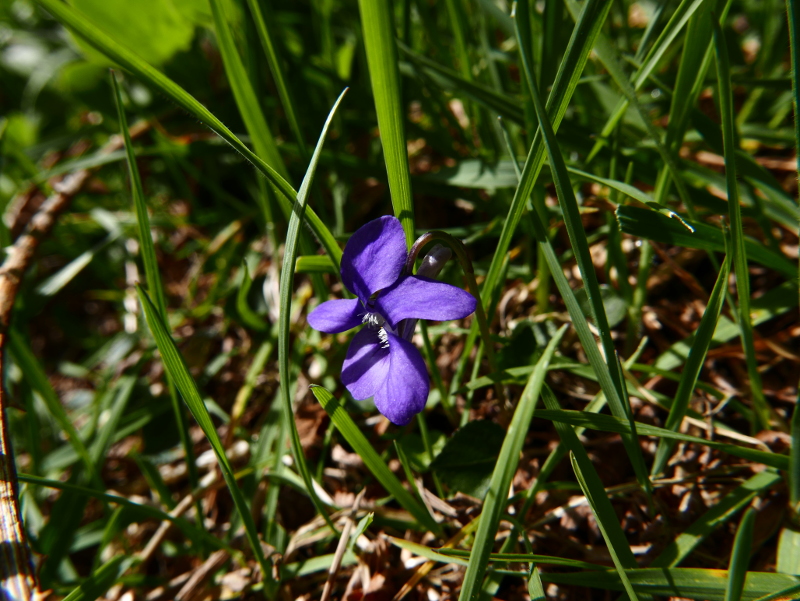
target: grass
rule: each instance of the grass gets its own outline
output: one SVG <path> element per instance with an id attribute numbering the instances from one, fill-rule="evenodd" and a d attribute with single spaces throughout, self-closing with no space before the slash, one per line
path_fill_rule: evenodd
<path id="1" fill-rule="evenodd" d="M 245 2 L 173 0 L 158 7 L 108 1 L 19 0 L 0 9 L 0 202 L 5 207 L 0 236 L 8 246 L 63 177 L 86 167 L 93 172 L 28 266 L 6 337 L 7 421 L 16 455 L 22 514 L 41 587 L 53 599 L 335 598 L 522 599 L 778 599 L 800 591 L 798 405 L 798 312 L 797 5 L 791 0 L 685 0 L 669 3 L 597 0 L 536 3 L 525 0 Z M 403 429 L 349 396 L 339 373 L 351 334 L 325 335 L 308 327 L 305 316 L 322 301 L 348 296 L 337 271 L 350 233 L 386 213 L 400 218 L 408 244 L 432 230 L 436 239 L 465 241 L 439 278 L 477 293 L 486 320 L 421 324 L 414 337 L 433 376 L 428 408 Z M 119 134 L 119 152 L 99 152 Z"/>

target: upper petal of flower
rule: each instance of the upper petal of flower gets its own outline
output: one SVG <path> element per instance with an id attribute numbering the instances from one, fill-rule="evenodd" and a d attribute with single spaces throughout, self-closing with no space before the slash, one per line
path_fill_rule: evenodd
<path id="1" fill-rule="evenodd" d="M 372 294 L 393 284 L 401 274 L 407 255 L 407 250 L 404 233 L 399 220 L 392 216 L 384 216 L 368 223 L 357 230 L 346 244 L 341 261 L 341 273 L 343 282 L 348 289 L 355 294 L 366 304 Z"/>
<path id="2" fill-rule="evenodd" d="M 418 349 L 411 343 L 391 333 L 388 333 L 389 349 L 389 368 L 382 386 L 374 395 L 375 404 L 379 411 L 393 423 L 400 426 L 408 424 L 414 416 L 425 408 L 429 390 L 429 377 L 422 357 Z"/>
<path id="3" fill-rule="evenodd" d="M 394 327 L 403 319 L 411 318 L 441 321 L 464 318 L 476 309 L 476 300 L 469 292 L 446 283 L 416 276 L 405 276 L 381 293 L 375 301 L 375 309 Z"/>
<path id="4" fill-rule="evenodd" d="M 355 400 L 364 400 L 374 396 L 379 389 L 383 386 L 390 368 L 390 349 L 385 347 L 380 340 L 377 330 L 366 327 L 355 335 L 349 347 L 342 369 L 342 381 Z"/>
<path id="5" fill-rule="evenodd" d="M 338 333 L 354 328 L 363 322 L 360 314 L 364 311 L 359 299 L 342 299 L 323 302 L 308 315 L 307 321 L 314 329 L 328 333 Z"/>

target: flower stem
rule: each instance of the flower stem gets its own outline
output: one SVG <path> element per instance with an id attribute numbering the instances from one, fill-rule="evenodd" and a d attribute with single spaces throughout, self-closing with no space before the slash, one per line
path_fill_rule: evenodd
<path id="1" fill-rule="evenodd" d="M 420 251 L 425 245 L 435 240 L 442 242 L 452 249 L 458 260 L 466 277 L 470 293 L 476 298 L 477 302 L 475 311 L 491 370 L 496 373 L 498 369 L 494 350 L 491 341 L 488 321 L 483 307 L 472 264 L 461 241 L 451 235 L 439 230 L 433 230 L 422 235 L 416 240 L 409 251 L 404 271 L 409 275 L 413 274 L 414 266 Z M 494 387 L 501 406 L 505 406 L 505 396 L 501 385 L 498 381 Z"/>

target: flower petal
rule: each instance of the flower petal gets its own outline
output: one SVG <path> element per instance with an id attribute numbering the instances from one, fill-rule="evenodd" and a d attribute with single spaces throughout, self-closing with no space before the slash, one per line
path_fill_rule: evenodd
<path id="1" fill-rule="evenodd" d="M 374 395 L 375 405 L 382 414 L 395 424 L 401 426 L 408 424 L 414 416 L 425 408 L 429 390 L 429 377 L 425 364 L 419 351 L 413 344 L 391 333 L 388 332 L 390 365 L 382 387 Z"/>
<path id="2" fill-rule="evenodd" d="M 393 284 L 401 274 L 407 254 L 404 232 L 399 220 L 392 216 L 385 216 L 367 223 L 357 230 L 348 241 L 344 250 L 341 262 L 341 273 L 343 282 L 349 290 L 358 296 L 365 305 L 372 294 Z"/>
<path id="3" fill-rule="evenodd" d="M 342 381 L 355 400 L 364 400 L 374 396 L 384 383 L 390 368 L 390 349 L 382 347 L 377 330 L 366 327 L 355 335 L 349 347 L 342 369 Z"/>
<path id="4" fill-rule="evenodd" d="M 441 321 L 464 318 L 476 309 L 476 300 L 469 292 L 446 283 L 416 276 L 407 276 L 399 280 L 392 286 L 380 294 L 375 302 L 375 309 L 394 327 L 403 319 L 412 318 Z"/>
<path id="5" fill-rule="evenodd" d="M 362 318 L 360 314 L 364 313 L 363 307 L 358 299 L 342 299 L 323 302 L 308 315 L 307 320 L 310 326 L 317 330 L 328 333 L 340 333 L 362 324 Z"/>

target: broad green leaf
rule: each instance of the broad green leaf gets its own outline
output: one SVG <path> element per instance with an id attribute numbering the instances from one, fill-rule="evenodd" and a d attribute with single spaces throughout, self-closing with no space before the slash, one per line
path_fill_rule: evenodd
<path id="1" fill-rule="evenodd" d="M 471 421 L 456 432 L 447 442 L 439 455 L 435 458 L 430 467 L 453 492 L 458 491 L 477 498 L 483 498 L 489 488 L 489 482 L 505 437 L 505 430 L 496 423 L 487 420 Z"/>

